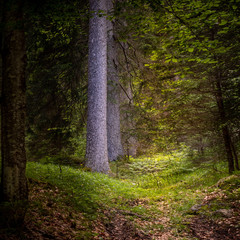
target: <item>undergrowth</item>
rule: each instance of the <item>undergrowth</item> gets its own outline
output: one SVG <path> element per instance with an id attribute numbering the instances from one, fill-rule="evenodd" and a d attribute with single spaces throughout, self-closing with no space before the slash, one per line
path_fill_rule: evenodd
<path id="1" fill-rule="evenodd" d="M 192 206 L 200 202 L 208 192 L 212 191 L 216 183 L 221 179 L 228 176 L 227 166 L 225 162 L 216 163 L 212 162 L 205 162 L 200 165 L 193 164 L 184 152 L 176 152 L 169 155 L 164 155 L 160 154 L 152 157 L 135 159 L 133 158 L 119 162 L 114 162 L 111 166 L 116 177 L 127 181 L 141 188 L 149 190 L 149 198 L 153 199 L 154 204 L 155 203 L 163 201 L 168 205 L 169 212 L 168 214 L 175 229 L 185 230 L 186 226 L 184 219 L 189 213 Z"/>
<path id="2" fill-rule="evenodd" d="M 47 182 L 56 186 L 64 192 L 66 200 L 75 206 L 84 213 L 92 217 L 94 217 L 98 208 L 113 207 L 124 208 L 127 202 L 137 199 L 141 197 L 145 197 L 149 194 L 143 189 L 138 188 L 122 180 L 114 179 L 106 175 L 97 173 L 87 172 L 81 169 L 78 169 L 66 166 L 60 166 L 52 164 L 43 164 L 29 161 L 27 169 L 27 176 L 32 179 L 38 180 L 42 182 Z"/>
<path id="3" fill-rule="evenodd" d="M 134 159 L 135 158 L 130 158 L 121 162 L 113 162 L 111 166 L 112 170 L 117 178 L 129 180 L 134 184 L 142 188 L 147 189 L 153 189 L 161 191 L 166 188 L 169 190 L 169 187 L 174 189 L 179 188 L 198 188 L 210 186 L 220 179 L 220 178 L 228 175 L 225 163 L 218 163 L 206 162 L 200 165 L 196 166 L 183 154 L 181 152 L 177 152 L 170 155 L 166 155 L 160 154 L 152 157 L 146 158 L 145 157 Z"/>
<path id="4" fill-rule="evenodd" d="M 38 163 L 34 162 L 29 162 L 27 166 L 27 176 L 31 179 L 48 183 L 57 187 L 62 190 L 63 198 L 66 204 L 71 204 L 91 219 L 98 217 L 100 212 L 104 212 L 107 209 L 116 209 L 129 214 L 130 210 L 133 214 L 131 217 L 139 216 L 148 218 L 157 215 L 160 217 L 167 213 L 171 220 L 172 226 L 177 231 L 185 231 L 186 225 L 183 219 L 188 216 L 190 208 L 201 201 L 207 193 L 213 191 L 220 179 L 228 176 L 227 166 L 225 162 L 219 163 L 205 162 L 200 165 L 196 165 L 191 162 L 184 152 L 176 152 L 169 155 L 160 154 L 150 157 L 133 158 L 125 159 L 111 163 L 111 172 L 110 176 L 102 174 L 89 172 L 79 165 L 79 168 L 60 164 L 50 160 L 45 162 Z M 159 209 L 159 204 L 164 202 L 166 209 Z M 238 179 L 234 185 L 230 185 L 233 188 L 239 185 Z M 226 185 L 226 189 L 229 185 Z"/>

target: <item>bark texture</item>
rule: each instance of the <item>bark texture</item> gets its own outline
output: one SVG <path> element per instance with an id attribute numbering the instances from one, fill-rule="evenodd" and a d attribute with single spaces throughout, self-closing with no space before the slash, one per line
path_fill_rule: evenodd
<path id="1" fill-rule="evenodd" d="M 11 1 L 5 1 L 3 19 L 4 25 L 4 29 L 2 37 L 2 91 L 1 114 L 1 144 L 2 164 L 0 204 L 0 225 L 14 227 L 20 225 L 24 220 L 27 204 L 28 195 L 27 180 L 25 175 L 26 163 L 25 140 L 25 125 L 26 111 L 25 94 L 26 90 L 25 83 L 26 56 L 25 45 L 25 36 L 23 26 L 23 22 L 22 1 L 18 0 L 13 0 Z"/>
<path id="2" fill-rule="evenodd" d="M 90 12 L 91 14 L 89 26 L 89 55 L 88 90 L 88 105 L 87 128 L 87 136 L 86 159 L 86 167 L 89 167 L 93 171 L 105 173 L 109 172 L 108 154 L 107 145 L 107 22 L 106 18 L 102 13 L 107 11 L 107 0 L 90 0 Z"/>
<path id="3" fill-rule="evenodd" d="M 108 35 L 107 54 L 108 58 L 107 77 L 108 81 L 107 88 L 107 126 L 108 148 L 108 155 L 109 161 L 113 161 L 117 159 L 124 154 L 121 140 L 120 117 L 120 101 L 119 99 L 120 95 L 119 81 L 117 65 L 118 61 L 117 56 L 117 44 L 114 37 L 114 24 L 112 20 L 108 20 L 107 25 Z M 107 5 L 109 14 L 112 14 L 114 10 L 114 6 L 112 0 L 107 0 L 108 4 Z"/>
<path id="4" fill-rule="evenodd" d="M 25 143 L 25 123 L 26 113 L 25 94 L 26 90 L 25 81 L 26 57 L 25 44 L 25 36 L 23 26 L 22 1 L 18 0 L 14 0 L 12 1 L 8 1 L 4 7 L 4 20 L 5 26 L 3 34 L 3 50 L 2 57 L 3 61 L 2 90 L 1 119 L 1 147 L 2 152 L 1 201 L 5 201 L 9 202 L 21 200 L 26 200 L 28 195 L 27 187 L 27 183 L 25 175 L 26 162 Z"/>

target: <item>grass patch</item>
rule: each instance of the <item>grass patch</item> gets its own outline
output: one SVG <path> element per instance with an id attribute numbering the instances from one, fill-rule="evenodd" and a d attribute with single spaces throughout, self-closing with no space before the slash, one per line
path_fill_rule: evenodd
<path id="1" fill-rule="evenodd" d="M 207 193 L 214 190 L 210 187 L 215 185 L 220 179 L 228 176 L 228 172 L 226 163 L 219 163 L 205 162 L 200 165 L 196 166 L 187 158 L 186 154 L 179 152 L 168 155 L 159 154 L 150 158 L 136 158 L 138 159 L 130 158 L 128 161 L 116 162 L 111 163 L 114 174 L 115 172 L 115 177 L 124 179 L 137 186 L 140 188 L 147 189 L 149 193 L 148 197 L 154 202 L 153 205 L 163 201 L 167 204 L 166 209 L 169 209 L 169 215 L 173 225 L 183 231 L 187 227 L 183 224 L 185 216 L 188 216 L 190 208 L 201 201 Z"/>
<path id="2" fill-rule="evenodd" d="M 109 176 L 102 174 L 89 172 L 75 166 L 60 165 L 59 162 L 51 161 L 38 163 L 34 162 L 29 162 L 27 168 L 27 176 L 32 179 L 57 187 L 61 192 L 61 197 L 52 198 L 56 203 L 74 207 L 78 211 L 84 214 L 84 218 L 95 220 L 100 218 L 107 222 L 113 221 L 116 214 L 122 219 L 125 217 L 139 228 L 144 229 L 154 235 L 154 232 L 167 229 L 175 236 L 180 236 L 183 232 L 187 233 L 187 226 L 186 222 L 191 214 L 190 209 L 193 205 L 199 203 L 216 188 L 224 191 L 228 194 L 228 198 L 236 198 L 240 197 L 239 186 L 239 178 L 228 178 L 228 173 L 226 163 L 217 163 L 206 162 L 198 166 L 191 163 L 184 153 L 177 152 L 170 155 L 165 155 L 159 154 L 152 157 L 132 158 L 111 163 L 112 174 Z M 216 206 L 212 203 L 211 208 L 203 210 L 204 212 L 218 210 L 218 203 L 216 200 Z M 90 231 L 86 227 L 82 232 L 86 231 L 86 235 Z M 42 209 L 43 215 L 46 209 Z M 52 194 L 48 192 L 45 194 Z"/>
<path id="3" fill-rule="evenodd" d="M 44 163 L 29 162 L 27 168 L 27 177 L 49 183 L 58 187 L 64 191 L 66 201 L 76 206 L 79 210 L 92 217 L 96 215 L 97 209 L 102 208 L 116 208 L 124 210 L 131 210 L 132 212 L 144 214 L 144 212 L 148 213 L 145 207 L 135 201 L 141 199 L 147 199 L 148 209 L 156 209 L 156 202 L 163 200 L 167 202 L 174 213 L 178 212 L 182 215 L 187 214 L 188 210 L 195 204 L 202 199 L 208 188 L 216 183 L 222 178 L 228 175 L 226 166 L 222 163 L 217 165 L 210 163 L 205 163 L 197 167 L 192 165 L 183 153 L 177 152 L 170 155 L 164 155 L 160 154 L 150 158 L 133 158 L 111 163 L 112 177 L 97 173 L 88 172 L 83 169 L 79 169 L 68 166 L 50 163 Z"/>
<path id="4" fill-rule="evenodd" d="M 103 174 L 88 172 L 70 167 L 66 166 L 59 166 L 52 164 L 39 164 L 41 163 L 30 162 L 27 166 L 27 176 L 32 179 L 38 180 L 49 183 L 63 190 L 66 197 L 66 201 L 68 201 L 75 205 L 78 209 L 92 217 L 95 215 L 97 209 L 101 207 L 112 207 L 125 208 L 129 205 L 127 203 L 139 198 L 146 197 L 148 196 L 148 192 L 133 185 L 123 180 L 117 180 Z"/>

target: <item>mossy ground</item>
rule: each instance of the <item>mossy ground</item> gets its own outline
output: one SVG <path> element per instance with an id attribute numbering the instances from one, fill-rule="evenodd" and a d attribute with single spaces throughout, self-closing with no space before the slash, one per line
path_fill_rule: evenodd
<path id="1" fill-rule="evenodd" d="M 0 233 L 1 239 L 109 239 L 199 239 L 201 227 L 209 225 L 209 235 L 213 226 L 227 233 L 231 225 L 231 231 L 238 237 L 239 221 L 237 216 L 240 202 L 240 177 L 238 172 L 229 177 L 225 163 L 217 164 L 207 163 L 197 166 L 191 163 L 184 154 L 178 153 L 169 155 L 157 155 L 153 157 L 132 158 L 111 163 L 112 173 L 108 176 L 87 171 L 83 168 L 78 168 L 66 165 L 61 165 L 54 163 L 45 163 L 28 162 L 27 173 L 30 188 L 29 207 L 24 225 L 19 229 L 3 229 Z M 222 208 L 233 209 L 233 215 L 227 219 L 213 214 L 216 210 Z M 199 213 L 192 213 L 191 206 L 202 203 L 203 207 Z M 226 239 L 234 239 L 228 234 Z M 202 234 L 208 234 L 206 228 Z M 198 223 L 199 228 L 195 227 Z"/>

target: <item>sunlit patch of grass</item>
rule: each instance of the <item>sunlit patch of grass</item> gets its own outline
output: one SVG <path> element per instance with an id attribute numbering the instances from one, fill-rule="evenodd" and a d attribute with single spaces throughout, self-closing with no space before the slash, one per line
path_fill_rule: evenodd
<path id="1" fill-rule="evenodd" d="M 127 161 L 112 163 L 112 167 L 113 171 L 118 178 L 122 178 L 143 189 L 147 189 L 149 193 L 148 197 L 155 203 L 163 201 L 167 204 L 164 211 L 169 210 L 168 214 L 172 222 L 173 228 L 177 228 L 181 231 L 185 231 L 186 225 L 182 223 L 184 219 L 189 213 L 192 206 L 198 203 L 202 200 L 209 190 L 208 189 L 215 184 L 222 178 L 228 175 L 226 163 L 218 163 L 206 162 L 197 166 L 192 163 L 184 152 L 176 152 L 168 155 L 159 154 L 150 158 L 131 158 Z"/>
<path id="2" fill-rule="evenodd" d="M 63 166 L 62 165 L 60 169 L 59 166 L 52 164 L 44 164 L 29 162 L 27 168 L 27 177 L 38 180 L 52 184 L 58 187 L 63 190 L 66 196 L 66 201 L 70 202 L 76 206 L 82 211 L 93 216 L 98 208 L 106 206 L 116 206 L 120 207 L 126 205 L 127 202 L 136 199 L 149 196 L 146 190 L 138 188 L 134 185 L 130 184 L 124 180 L 120 180 L 114 179 L 106 175 L 97 173 L 87 172 L 80 169 L 75 169 L 67 166 Z"/>
<path id="3" fill-rule="evenodd" d="M 209 186 L 215 182 L 222 177 L 228 174 L 225 166 L 223 171 L 222 164 L 214 165 L 211 163 L 205 163 L 197 167 L 192 164 L 186 157 L 185 155 L 178 152 L 175 153 L 170 155 L 159 154 L 149 158 L 131 158 L 127 161 L 115 162 L 111 163 L 111 166 L 116 177 L 122 179 L 130 180 L 131 182 L 139 187 L 146 189 L 154 189 L 161 190 L 167 187 L 171 186 L 175 188 L 199 188 Z M 220 170 L 216 170 L 215 167 L 220 168 Z"/>

